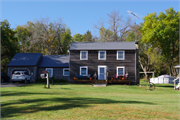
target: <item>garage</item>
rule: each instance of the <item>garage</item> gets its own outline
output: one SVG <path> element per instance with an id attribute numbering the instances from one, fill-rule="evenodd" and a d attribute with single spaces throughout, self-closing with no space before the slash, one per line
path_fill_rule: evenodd
<path id="1" fill-rule="evenodd" d="M 27 71 L 31 76 L 31 81 L 34 82 L 35 82 L 35 81 L 37 78 L 37 72 L 38 68 L 37 67 L 42 58 L 42 54 L 40 53 L 16 53 L 15 55 L 8 65 L 8 75 L 10 78 L 11 83 L 12 81 L 12 74 L 16 71 Z"/>

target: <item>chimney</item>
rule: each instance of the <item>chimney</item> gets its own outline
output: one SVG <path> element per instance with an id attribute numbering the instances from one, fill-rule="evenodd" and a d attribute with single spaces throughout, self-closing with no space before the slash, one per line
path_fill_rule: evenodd
<path id="1" fill-rule="evenodd" d="M 139 41 L 137 40 L 135 40 L 136 49 L 138 49 L 138 45 Z"/>

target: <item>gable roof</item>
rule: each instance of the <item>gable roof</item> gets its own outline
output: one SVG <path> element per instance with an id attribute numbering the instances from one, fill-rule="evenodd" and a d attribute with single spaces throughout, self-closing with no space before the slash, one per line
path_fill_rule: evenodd
<path id="1" fill-rule="evenodd" d="M 39 67 L 69 67 L 69 55 L 44 55 L 41 61 L 38 66 Z"/>
<path id="2" fill-rule="evenodd" d="M 9 66 L 35 66 L 39 63 L 38 62 L 42 56 L 42 53 L 16 53 L 8 65 Z"/>
<path id="3" fill-rule="evenodd" d="M 180 64 L 178 65 L 176 65 L 175 68 L 180 68 Z"/>
<path id="4" fill-rule="evenodd" d="M 70 49 L 68 50 L 134 50 L 136 49 L 135 44 L 135 42 L 74 42 L 70 45 Z"/>

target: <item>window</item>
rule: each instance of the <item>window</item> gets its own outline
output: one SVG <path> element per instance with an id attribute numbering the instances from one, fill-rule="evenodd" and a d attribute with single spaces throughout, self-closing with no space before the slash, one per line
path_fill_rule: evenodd
<path id="1" fill-rule="evenodd" d="M 63 68 L 63 76 L 69 76 L 69 68 Z"/>
<path id="2" fill-rule="evenodd" d="M 98 54 L 98 60 L 106 60 L 106 51 L 99 51 Z"/>
<path id="3" fill-rule="evenodd" d="M 88 60 L 88 51 L 80 51 L 80 60 Z"/>
<path id="4" fill-rule="evenodd" d="M 117 51 L 117 60 L 124 60 L 125 58 L 125 52 L 123 51 Z"/>
<path id="5" fill-rule="evenodd" d="M 125 70 L 124 66 L 120 66 L 118 67 L 117 68 L 117 76 L 123 76 L 125 74 Z"/>
<path id="6" fill-rule="evenodd" d="M 86 66 L 80 66 L 80 75 L 87 76 L 88 74 L 88 67 Z"/>
<path id="7" fill-rule="evenodd" d="M 50 72 L 49 73 L 49 77 L 53 77 L 53 68 L 46 68 L 46 71 Z"/>

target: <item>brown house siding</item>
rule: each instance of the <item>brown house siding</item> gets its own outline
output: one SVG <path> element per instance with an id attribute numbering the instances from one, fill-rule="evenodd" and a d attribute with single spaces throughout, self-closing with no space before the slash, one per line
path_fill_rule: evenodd
<path id="1" fill-rule="evenodd" d="M 137 51 L 133 50 L 125 50 L 125 60 L 117 60 L 117 55 L 116 57 L 117 51 L 115 50 L 106 50 L 106 60 L 98 60 L 98 50 L 89 50 L 88 53 L 88 60 L 80 60 L 80 50 L 71 50 L 70 53 L 70 82 L 73 82 L 73 79 L 75 76 L 80 74 L 80 66 L 88 66 L 88 74 L 94 74 L 95 72 L 98 73 L 98 66 L 101 65 L 106 65 L 107 67 L 108 73 L 109 71 L 109 76 L 112 77 L 117 73 L 116 68 L 117 70 L 117 66 L 123 66 L 125 67 L 125 71 L 128 71 L 129 76 L 131 80 L 132 84 L 136 84 L 135 77 L 137 75 L 135 69 L 135 63 L 136 65 L 135 56 L 136 58 L 135 53 Z"/>

